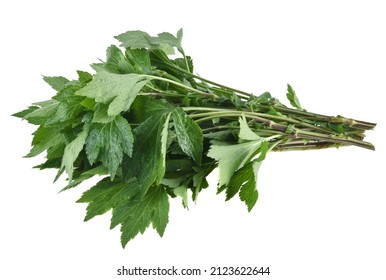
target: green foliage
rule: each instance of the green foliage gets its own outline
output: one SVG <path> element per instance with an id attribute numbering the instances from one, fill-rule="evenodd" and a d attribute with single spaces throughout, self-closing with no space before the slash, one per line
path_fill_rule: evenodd
<path id="1" fill-rule="evenodd" d="M 129 124 L 126 119 L 121 116 L 117 116 L 111 121 L 107 123 L 94 123 L 90 126 L 90 130 L 86 142 L 86 151 L 87 157 L 91 165 L 99 160 L 108 170 L 112 178 L 114 178 L 118 168 L 122 161 L 124 153 L 129 156 L 131 156 L 134 142 L 133 135 Z"/>
<path id="2" fill-rule="evenodd" d="M 226 191 L 226 201 L 237 195 L 250 212 L 258 198 L 257 184 L 259 169 L 269 151 L 303 150 L 352 145 L 370 149 L 375 149 L 370 143 L 363 141 L 365 130 L 374 128 L 375 124 L 341 117 L 331 117 L 304 111 L 293 89 L 289 84 L 287 96 L 294 109 L 287 107 L 267 92 L 257 96 L 210 81 L 193 73 L 193 60 L 185 54 L 181 44 L 183 32 L 181 28 L 176 36 L 163 32 L 154 37 L 142 31 L 128 31 L 117 36 L 122 48 L 113 45 L 107 48 L 105 61 L 91 65 L 95 74 L 77 70 L 78 79 L 72 80 L 59 76 L 42 78 L 57 92 L 50 100 L 35 103 L 13 115 L 38 126 L 33 134 L 32 147 L 26 157 L 33 157 L 45 153 L 45 161 L 35 167 L 41 169 L 58 169 L 56 180 L 65 172 L 69 181 L 62 191 L 73 188 L 95 176 L 103 177 L 96 185 L 84 192 L 78 202 L 88 203 L 85 221 L 112 210 L 111 228 L 121 225 L 121 242 L 123 247 L 139 233 L 143 233 L 150 225 L 162 236 L 168 223 L 169 197 L 179 197 L 184 207 L 188 207 L 190 196 L 193 201 L 197 200 L 200 193 L 209 186 L 206 178 L 215 168 L 219 168 L 218 192 Z M 177 50 L 180 55 L 170 57 Z"/>
<path id="3" fill-rule="evenodd" d="M 290 102 L 291 105 L 296 108 L 301 110 L 303 109 L 300 104 L 300 103 L 296 94 L 292 87 L 288 84 L 287 85 L 287 97 Z"/>

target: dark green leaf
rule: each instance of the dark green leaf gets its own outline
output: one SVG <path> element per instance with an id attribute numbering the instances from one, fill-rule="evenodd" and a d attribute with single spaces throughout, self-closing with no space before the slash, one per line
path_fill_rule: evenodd
<path id="1" fill-rule="evenodd" d="M 173 111 L 173 120 L 179 145 L 184 152 L 195 160 L 198 165 L 200 165 L 202 156 L 203 148 L 203 137 L 201 128 L 180 108 L 176 107 Z"/>
<path id="2" fill-rule="evenodd" d="M 89 134 L 86 141 L 86 152 L 89 161 L 91 165 L 99 159 L 105 167 L 107 167 L 112 178 L 114 178 L 118 168 L 122 161 L 124 153 L 131 156 L 133 147 L 133 137 L 130 125 L 122 116 L 117 116 L 113 121 L 103 124 L 99 123 L 95 123 L 91 125 Z"/>
<path id="3" fill-rule="evenodd" d="M 125 74 L 134 73 L 134 69 L 125 56 L 119 48 L 113 45 L 107 49 L 107 57 L 106 62 L 104 65 L 105 69 L 112 73 L 121 74 Z"/>
<path id="4" fill-rule="evenodd" d="M 102 165 L 100 165 L 96 167 L 86 171 L 82 173 L 77 177 L 72 180 L 68 185 L 61 190 L 61 192 L 75 187 L 80 184 L 84 181 L 91 178 L 96 175 L 108 175 L 108 170 Z"/>
<path id="5" fill-rule="evenodd" d="M 167 194 L 164 188 L 160 186 L 153 186 L 148 191 L 144 197 L 138 196 L 128 199 L 122 200 L 113 210 L 113 215 L 111 223 L 111 228 L 115 227 L 116 225 L 121 224 L 121 242 L 123 247 L 139 233 L 144 233 L 144 232 L 151 222 L 153 226 L 156 229 L 160 236 L 162 236 L 168 222 L 169 203 Z"/>
<path id="6" fill-rule="evenodd" d="M 256 202 L 258 195 L 256 188 L 257 176 L 258 167 L 260 166 L 260 162 L 252 161 L 245 165 L 234 173 L 227 186 L 226 191 L 226 200 L 230 199 L 236 194 L 240 191 L 240 196 L 241 200 L 245 201 L 248 207 L 249 212 Z M 242 191 L 241 193 L 240 188 Z"/>
<path id="7" fill-rule="evenodd" d="M 81 203 L 90 203 L 87 207 L 87 213 L 85 219 L 85 221 L 89 220 L 98 215 L 103 214 L 111 209 L 117 205 L 121 201 L 129 198 L 133 196 L 137 193 L 138 189 L 136 186 L 125 182 L 115 181 L 111 181 L 110 178 L 105 178 L 97 183 L 95 186 L 83 193 L 82 197 L 76 202 Z"/>
<path id="8" fill-rule="evenodd" d="M 148 50 L 142 49 L 127 49 L 125 53 L 127 58 L 134 67 L 134 71 L 135 73 L 144 74 L 151 74 L 152 70 L 149 54 Z"/>
<path id="9" fill-rule="evenodd" d="M 145 194 L 151 185 L 155 182 L 160 183 L 165 171 L 166 142 L 168 131 L 168 126 L 170 114 L 165 114 L 158 117 L 150 117 L 134 130 L 134 148 L 132 157 L 125 157 L 123 169 L 123 173 L 126 179 L 137 178 L 143 194 Z"/>
<path id="10" fill-rule="evenodd" d="M 51 128 L 39 127 L 34 134 L 33 140 L 32 143 L 33 146 L 31 150 L 26 156 L 27 157 L 33 157 L 54 146 L 63 144 L 66 141 L 64 136 L 60 131 L 55 128 Z"/>
<path id="11" fill-rule="evenodd" d="M 60 102 L 55 108 L 55 112 L 47 119 L 46 125 L 54 124 L 54 123 L 66 121 L 78 116 L 84 109 L 80 103 L 84 100 L 84 97 L 75 95 L 75 93 L 82 87 L 74 85 L 71 85 L 66 87 L 60 91 L 58 93 L 54 98 L 56 100 Z"/>
<path id="12" fill-rule="evenodd" d="M 133 113 L 137 122 L 142 122 L 151 117 L 158 118 L 165 114 L 169 114 L 173 109 L 173 108 L 166 100 L 162 99 L 155 99 L 148 96 L 138 96 L 135 100 L 131 108 L 131 110 Z"/>
<path id="13" fill-rule="evenodd" d="M 265 141 L 261 145 L 259 151 L 259 157 L 245 165 L 236 171 L 231 178 L 226 188 L 226 200 L 231 199 L 238 191 L 241 201 L 245 202 L 248 208 L 248 211 L 251 211 L 256 202 L 258 198 L 258 193 L 256 187 L 258 176 L 258 172 L 262 162 L 264 160 L 269 147 L 269 142 Z"/>

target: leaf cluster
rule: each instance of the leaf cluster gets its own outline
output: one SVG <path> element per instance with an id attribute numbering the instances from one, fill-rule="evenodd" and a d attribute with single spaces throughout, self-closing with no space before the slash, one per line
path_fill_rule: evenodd
<path id="1" fill-rule="evenodd" d="M 95 73 L 77 71 L 78 77 L 75 81 L 60 76 L 43 78 L 57 92 L 51 99 L 33 104 L 26 109 L 13 115 L 38 126 L 33 135 L 31 151 L 25 156 L 32 157 L 45 152 L 45 162 L 35 167 L 41 169 L 53 168 L 58 170 L 56 179 L 66 172 L 68 185 L 62 190 L 70 189 L 95 176 L 100 176 L 101 180 L 82 195 L 78 202 L 88 203 L 85 221 L 112 210 L 111 228 L 120 225 L 122 246 L 151 225 L 162 237 L 168 222 L 169 198 L 180 197 L 184 206 L 188 208 L 189 194 L 194 202 L 202 190 L 208 187 L 207 177 L 217 166 L 219 170 L 218 192 L 225 191 L 227 201 L 237 194 L 250 211 L 258 200 L 257 182 L 259 169 L 268 152 L 350 145 L 373 149 L 370 143 L 363 141 L 365 130 L 373 128 L 376 124 L 340 117 L 331 117 L 308 112 L 302 108 L 294 90 L 289 84 L 287 96 L 293 108 L 287 107 L 267 92 L 257 96 L 216 83 L 194 74 L 192 58 L 186 55 L 182 46 L 182 28 L 175 36 L 169 33 L 163 33 L 153 36 L 141 31 L 130 31 L 116 36 L 122 45 L 107 48 L 105 61 L 91 65 Z"/>

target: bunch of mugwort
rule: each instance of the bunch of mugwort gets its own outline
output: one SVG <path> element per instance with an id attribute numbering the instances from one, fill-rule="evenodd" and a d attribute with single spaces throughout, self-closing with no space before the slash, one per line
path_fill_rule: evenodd
<path id="1" fill-rule="evenodd" d="M 219 168 L 218 194 L 225 191 L 227 201 L 237 194 L 250 211 L 258 200 L 257 173 L 268 152 L 281 151 L 319 149 L 352 145 L 373 150 L 373 145 L 363 140 L 365 131 L 374 128 L 376 124 L 339 116 L 333 117 L 309 112 L 302 108 L 293 88 L 287 85 L 287 97 L 293 108 L 289 108 L 266 92 L 258 96 L 220 84 L 194 74 L 192 59 L 186 55 L 181 44 L 183 31 L 179 30 L 176 36 L 163 32 L 154 37 L 142 31 L 131 31 L 115 36 L 121 42 L 119 47 L 113 45 L 108 47 L 106 60 L 92 65 L 95 74 L 77 70 L 78 80 L 69 80 L 60 76 L 43 78 L 57 93 L 49 100 L 35 103 L 15 115 L 39 127 L 33 134 L 32 148 L 26 157 L 34 157 L 46 151 L 46 161 L 35 167 L 40 169 L 53 168 L 58 170 L 56 180 L 65 172 L 68 177 L 68 185 L 62 190 L 68 190 L 97 174 L 102 179 L 82 195 L 78 202 L 88 203 L 85 221 L 112 209 L 111 229 L 120 224 L 122 247 L 139 233 L 143 233 L 150 224 L 162 236 L 168 223 L 169 197 L 181 197 L 184 207 L 188 207 L 188 194 L 195 202 L 200 191 L 208 187 L 207 177 L 215 168 Z"/>

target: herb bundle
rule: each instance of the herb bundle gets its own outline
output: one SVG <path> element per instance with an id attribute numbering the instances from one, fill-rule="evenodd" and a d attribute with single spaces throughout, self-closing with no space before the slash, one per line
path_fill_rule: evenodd
<path id="1" fill-rule="evenodd" d="M 44 77 L 45 81 L 58 93 L 49 100 L 35 103 L 27 109 L 13 115 L 39 126 L 33 135 L 32 148 L 26 157 L 35 157 L 46 150 L 46 161 L 35 167 L 41 169 L 52 168 L 59 169 L 55 181 L 65 172 L 68 177 L 68 185 L 62 190 L 68 190 L 96 175 L 103 177 L 96 185 L 84 192 L 78 202 L 88 203 L 85 221 L 112 209 L 111 228 L 121 225 L 121 242 L 123 247 L 139 233 L 143 233 L 150 224 L 163 236 L 168 221 L 169 197 L 181 197 L 185 208 L 188 204 L 188 194 L 195 201 L 200 191 L 208 187 L 207 177 L 217 166 L 219 170 L 218 193 L 225 191 L 227 201 L 237 194 L 250 211 L 258 200 L 258 192 L 256 188 L 258 169 L 269 151 L 305 150 L 352 145 L 373 150 L 373 145 L 363 140 L 365 131 L 374 128 L 375 124 L 339 116 L 333 117 L 309 112 L 303 109 L 292 87 L 288 84 L 287 97 L 293 108 L 289 108 L 266 92 L 258 96 L 222 85 L 194 74 L 192 58 L 186 55 L 181 45 L 182 29 L 176 35 L 161 33 L 154 37 L 142 31 L 130 31 L 114 37 L 121 42 L 120 48 L 113 45 L 108 48 L 106 61 L 91 65 L 96 74 L 78 71 L 78 80 L 69 80 L 63 77 Z M 176 50 L 181 55 L 172 57 Z"/>

